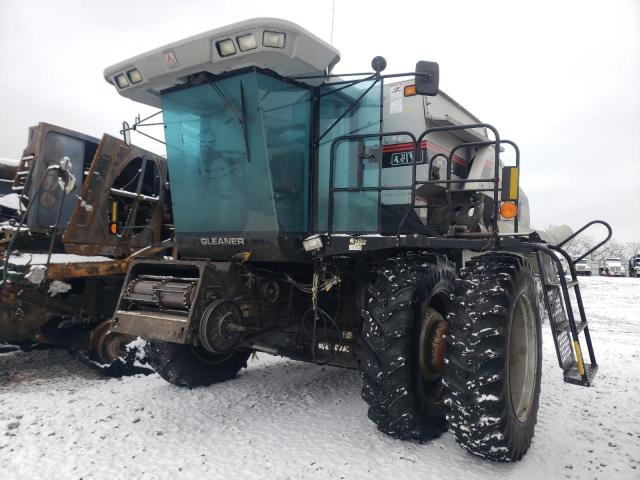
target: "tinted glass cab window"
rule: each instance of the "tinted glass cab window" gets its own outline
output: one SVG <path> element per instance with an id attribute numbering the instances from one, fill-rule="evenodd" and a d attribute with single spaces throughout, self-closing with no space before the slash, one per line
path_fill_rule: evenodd
<path id="1" fill-rule="evenodd" d="M 177 233 L 232 232 L 269 232 L 300 233 L 308 231 L 308 184 L 310 117 L 310 94 L 308 89 L 255 72 L 251 72 L 164 94 L 162 100 L 169 170 L 174 193 L 172 200 Z"/>
<path id="2" fill-rule="evenodd" d="M 342 135 L 376 133 L 381 130 L 381 82 L 373 80 L 369 80 L 345 88 L 344 84 L 321 86 L 320 91 L 320 130 L 319 159 L 317 185 L 318 194 L 317 217 L 317 231 L 327 231 L 328 224 L 330 150 L 333 140 Z M 379 186 L 379 158 L 361 155 L 379 139 L 339 143 L 335 151 L 334 187 L 346 187 Z M 378 231 L 378 192 L 374 191 L 359 192 L 338 192 L 334 194 L 334 212 L 333 231 L 370 232 Z"/>

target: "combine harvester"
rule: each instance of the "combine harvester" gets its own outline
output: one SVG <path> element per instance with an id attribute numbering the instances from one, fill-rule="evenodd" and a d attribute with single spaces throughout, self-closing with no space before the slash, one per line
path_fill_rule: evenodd
<path id="1" fill-rule="evenodd" d="M 150 339 L 148 354 L 153 368 L 170 383 L 191 388 L 233 378 L 255 350 L 309 362 L 358 369 L 363 379 L 362 396 L 369 406 L 369 416 L 381 431 L 400 439 L 423 440 L 437 436 L 448 427 L 462 448 L 492 461 L 518 461 L 530 446 L 536 421 L 541 378 L 541 311 L 546 309 L 564 381 L 588 387 L 593 382 L 597 367 L 574 265 L 605 242 L 573 260 L 561 247 L 592 224 L 602 221 L 592 222 L 557 246 L 547 243 L 529 227 L 528 201 L 519 187 L 519 147 L 438 90 L 438 64 L 419 60 L 414 72 L 383 74 L 387 62 L 381 57 L 373 58 L 371 73 L 332 75 L 340 52 L 290 21 L 254 18 L 158 48 L 105 69 L 105 78 L 126 98 L 162 109 L 172 190 L 176 250 L 172 259 L 131 261 L 113 321 L 113 332 Z M 534 271 L 541 277 L 543 305 L 536 298 Z M 505 166 L 502 151 L 514 153 L 513 165 Z M 568 262 L 568 280 L 556 252 Z"/>
<path id="2" fill-rule="evenodd" d="M 29 129 L 28 145 L 19 163 L 2 170 L 3 186 L 10 180 L 10 190 L 0 197 L 0 301 L 0 341 L 26 346 L 36 344 L 64 346 L 89 353 L 90 358 L 114 373 L 123 372 L 121 358 L 126 354 L 125 346 L 134 338 L 109 332 L 109 325 L 130 259 L 136 256 L 152 255 L 167 248 L 160 242 L 170 236 L 171 213 L 168 204 L 168 183 L 165 159 L 105 134 L 101 140 L 67 129 L 43 123 Z"/>

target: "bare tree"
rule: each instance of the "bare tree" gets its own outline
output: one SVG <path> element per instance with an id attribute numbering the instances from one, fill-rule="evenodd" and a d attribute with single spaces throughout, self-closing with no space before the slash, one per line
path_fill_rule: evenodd
<path id="1" fill-rule="evenodd" d="M 631 241 L 626 243 L 625 254 L 628 259 L 632 258 L 636 256 L 640 255 L 640 241 Z"/>
<path id="2" fill-rule="evenodd" d="M 625 253 L 627 248 L 625 244 L 618 242 L 616 239 L 612 238 L 609 242 L 600 248 L 594 255 L 598 258 L 612 257 L 625 258 Z"/>
<path id="3" fill-rule="evenodd" d="M 593 238 L 587 235 L 580 235 L 573 239 L 567 244 L 564 247 L 567 252 L 574 259 L 584 254 L 596 244 Z"/>

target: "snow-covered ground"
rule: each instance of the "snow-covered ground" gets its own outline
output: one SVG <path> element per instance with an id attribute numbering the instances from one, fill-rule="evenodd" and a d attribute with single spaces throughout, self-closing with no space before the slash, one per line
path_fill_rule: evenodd
<path id="1" fill-rule="evenodd" d="M 158 479 L 162 478 L 253 479 L 515 479 L 640 479 L 640 279 L 595 277 L 580 279 L 600 368 L 594 388 L 573 386 L 563 383 L 547 325 L 544 331 L 545 349 L 543 381 L 538 424 L 532 448 L 521 463 L 505 465 L 485 462 L 461 451 L 449 434 L 425 444 L 396 441 L 378 432 L 367 418 L 365 405 L 360 396 L 360 379 L 355 372 L 294 362 L 261 354 L 235 381 L 187 391 L 170 385 L 155 375 L 105 380 L 64 351 L 56 350 L 0 354 L 0 479 Z"/>

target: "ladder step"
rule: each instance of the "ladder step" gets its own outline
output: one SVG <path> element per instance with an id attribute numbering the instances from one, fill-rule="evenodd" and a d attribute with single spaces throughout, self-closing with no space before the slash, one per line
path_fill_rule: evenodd
<path id="1" fill-rule="evenodd" d="M 564 381 L 573 384 L 583 386 L 591 386 L 597 372 L 597 365 L 593 366 L 589 363 L 585 364 L 586 381 L 579 373 L 577 364 L 573 366 L 568 370 L 564 374 Z"/>
<path id="2" fill-rule="evenodd" d="M 562 320 L 564 321 L 556 322 L 555 327 L 555 331 L 558 332 L 570 332 L 570 324 L 568 320 Z M 584 330 L 584 329 L 587 325 L 587 324 L 586 320 L 585 322 L 576 322 L 576 327 L 577 333 L 579 333 Z"/>
<path id="3" fill-rule="evenodd" d="M 548 282 L 550 283 L 545 282 L 545 287 L 552 288 L 561 288 L 561 284 L 560 283 Z M 577 284 L 578 286 L 578 281 L 576 280 L 566 281 L 567 287 L 567 288 L 571 288 L 576 286 Z"/>
<path id="4" fill-rule="evenodd" d="M 576 362 L 572 346 L 571 338 L 567 331 L 563 331 L 557 333 L 556 337 L 561 358 L 562 368 L 565 372 L 570 370 L 574 366 L 576 365 Z"/>

